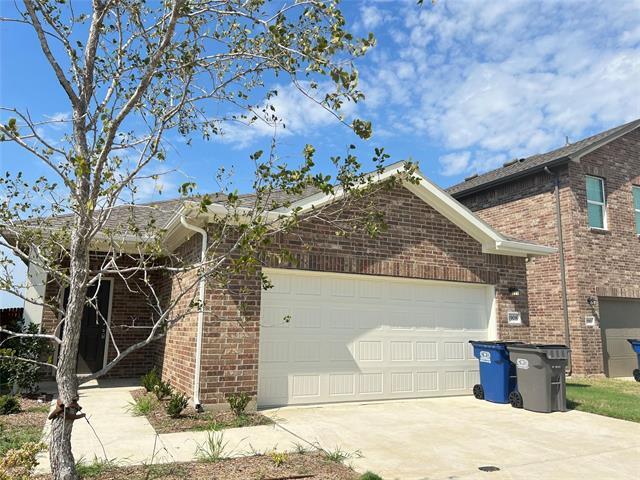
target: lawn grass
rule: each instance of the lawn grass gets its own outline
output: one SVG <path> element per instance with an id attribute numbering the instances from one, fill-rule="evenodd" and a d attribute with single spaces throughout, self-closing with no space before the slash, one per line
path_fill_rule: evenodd
<path id="1" fill-rule="evenodd" d="M 626 380 L 603 378 L 572 378 L 567 380 L 567 408 L 640 423 L 640 383 Z"/>
<path id="2" fill-rule="evenodd" d="M 8 450 L 21 448 L 27 442 L 39 442 L 42 432 L 42 427 L 32 426 L 6 425 L 0 423 L 0 457 L 4 456 Z"/>
<path id="3" fill-rule="evenodd" d="M 0 416 L 0 457 L 4 456 L 8 450 L 21 448 L 25 443 L 32 442 L 37 442 L 40 440 L 47 413 L 49 409 L 47 405 L 39 404 L 32 400 L 24 399 L 20 399 L 21 409 L 20 413 Z"/>

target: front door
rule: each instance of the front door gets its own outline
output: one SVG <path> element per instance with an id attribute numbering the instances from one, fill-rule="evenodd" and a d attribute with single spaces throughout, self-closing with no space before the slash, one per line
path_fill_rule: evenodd
<path id="1" fill-rule="evenodd" d="M 88 287 L 87 298 L 95 298 L 94 302 L 97 306 L 97 310 L 93 305 L 85 305 L 81 325 L 78 355 L 77 360 L 77 372 L 83 374 L 96 372 L 103 367 L 107 332 L 107 324 L 109 317 L 109 305 L 111 285 L 111 281 L 107 280 L 102 280 L 98 289 L 98 285 L 93 285 Z M 68 297 L 68 290 L 65 295 Z"/>
<path id="2" fill-rule="evenodd" d="M 640 300 L 612 298 L 599 298 L 600 312 L 600 322 L 603 341 L 603 349 L 605 374 L 609 377 L 631 377 L 634 369 L 638 368 L 637 357 L 627 339 L 634 338 L 640 338 Z"/>

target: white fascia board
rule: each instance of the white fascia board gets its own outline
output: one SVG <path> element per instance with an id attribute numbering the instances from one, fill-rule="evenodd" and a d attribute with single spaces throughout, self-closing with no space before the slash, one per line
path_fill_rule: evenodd
<path id="1" fill-rule="evenodd" d="M 406 188 L 424 201 L 445 217 L 480 243 L 484 253 L 492 253 L 501 255 L 520 256 L 524 257 L 531 256 L 547 255 L 557 252 L 554 248 L 510 240 L 504 237 L 454 198 L 427 179 L 422 173 L 418 172 L 420 179 L 418 184 L 407 182 L 403 184 Z"/>
<path id="2" fill-rule="evenodd" d="M 333 194 L 327 194 L 320 192 L 304 198 L 293 203 L 287 210 L 280 209 L 276 212 L 292 212 L 298 209 L 298 214 L 302 214 L 310 210 L 319 208 L 338 200 L 345 196 L 344 188 L 338 187 Z M 405 174 L 405 162 L 401 161 L 387 166 L 381 173 L 375 172 L 370 174 L 365 177 L 367 181 L 353 187 L 358 190 L 366 188 L 369 184 L 370 179 L 374 183 L 378 183 L 386 180 L 394 176 Z"/>
<path id="3" fill-rule="evenodd" d="M 445 192 L 440 189 L 421 175 L 420 181 L 417 185 L 408 182 L 404 184 L 406 188 L 424 201 L 442 215 L 483 245 L 492 246 L 498 241 L 503 240 L 501 236 L 485 223 L 481 221 L 469 210 Z"/>
<path id="4" fill-rule="evenodd" d="M 521 242 L 510 240 L 505 240 L 496 243 L 495 247 L 483 247 L 483 253 L 489 253 L 493 254 L 526 257 L 545 256 L 557 253 L 557 248 L 523 242 Z"/>

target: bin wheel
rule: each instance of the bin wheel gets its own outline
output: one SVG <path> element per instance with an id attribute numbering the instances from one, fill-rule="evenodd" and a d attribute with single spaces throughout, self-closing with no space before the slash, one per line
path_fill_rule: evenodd
<path id="1" fill-rule="evenodd" d="M 477 384 L 473 386 L 473 394 L 476 399 L 483 400 L 484 398 L 484 390 L 482 386 L 483 385 Z"/>
<path id="2" fill-rule="evenodd" d="M 639 382 L 640 382 L 640 369 L 635 369 L 633 372 L 633 376 L 636 381 Z"/>
<path id="3" fill-rule="evenodd" d="M 519 392 L 515 391 L 514 391 L 510 393 L 509 398 L 509 402 L 513 408 L 523 408 L 523 401 L 522 396 Z"/>

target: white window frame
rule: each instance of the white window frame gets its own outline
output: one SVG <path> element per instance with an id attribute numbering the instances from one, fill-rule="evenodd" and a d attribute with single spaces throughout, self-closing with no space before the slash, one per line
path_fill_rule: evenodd
<path id="1" fill-rule="evenodd" d="M 604 178 L 591 175 L 586 175 L 585 182 L 585 190 L 586 188 L 586 178 L 592 178 L 598 180 L 600 183 L 603 201 L 601 202 L 593 200 L 589 200 L 587 191 L 586 190 L 587 204 L 588 206 L 589 204 L 596 205 L 602 207 L 603 211 L 603 227 L 597 227 L 589 225 L 589 217 L 587 211 L 587 223 L 589 229 L 602 230 L 607 230 L 608 228 L 607 208 L 606 201 L 607 200 L 605 186 L 605 182 Z"/>
<path id="2" fill-rule="evenodd" d="M 635 191 L 638 191 L 640 195 L 640 185 L 632 185 L 632 204 L 634 212 L 634 231 L 636 235 L 640 236 L 640 233 L 638 233 L 638 229 L 640 228 L 636 219 L 636 213 L 640 213 L 640 209 L 639 208 L 635 208 L 635 194 L 634 196 Z"/>

